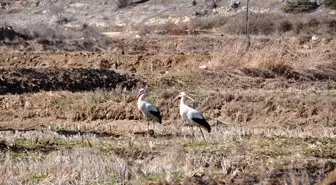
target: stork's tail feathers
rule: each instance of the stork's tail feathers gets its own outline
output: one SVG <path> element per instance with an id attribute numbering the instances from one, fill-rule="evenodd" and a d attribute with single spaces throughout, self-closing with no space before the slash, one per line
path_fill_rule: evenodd
<path id="1" fill-rule="evenodd" d="M 204 128 L 210 133 L 211 132 L 211 128 L 209 124 L 206 122 L 207 124 Z"/>
<path id="2" fill-rule="evenodd" d="M 162 124 L 162 117 L 159 110 L 157 108 L 156 110 L 158 111 L 149 111 L 153 116 L 155 118 L 152 118 L 156 120 L 156 122 L 157 122 L 161 124 Z"/>
<path id="3" fill-rule="evenodd" d="M 162 117 L 160 115 L 159 122 L 161 125 L 162 123 Z"/>
<path id="4" fill-rule="evenodd" d="M 210 134 L 211 131 L 211 127 L 208 122 L 204 119 L 194 118 L 191 119 L 200 126 L 207 130 Z"/>
<path id="5" fill-rule="evenodd" d="M 157 115 L 157 122 L 160 124 L 162 124 L 162 117 L 160 113 L 160 111 Z"/>

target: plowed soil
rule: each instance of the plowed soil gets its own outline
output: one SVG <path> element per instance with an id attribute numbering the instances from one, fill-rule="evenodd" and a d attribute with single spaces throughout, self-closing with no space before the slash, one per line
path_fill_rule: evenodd
<path id="1" fill-rule="evenodd" d="M 99 69 L 89 69 L 81 68 L 69 69 L 45 68 L 41 69 L 25 68 L 12 68 L 8 69 L 0 69 L 0 94 L 8 94 L 6 93 L 18 94 L 43 91 L 60 91 L 65 90 L 73 92 L 84 91 L 90 91 L 99 89 L 108 90 L 114 89 L 117 87 L 128 90 L 134 89 L 139 81 L 127 75 L 121 75 L 111 70 Z"/>

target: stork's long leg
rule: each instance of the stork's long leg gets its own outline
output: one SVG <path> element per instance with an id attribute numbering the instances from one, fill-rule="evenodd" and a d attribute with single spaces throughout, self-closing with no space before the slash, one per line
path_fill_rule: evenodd
<path id="1" fill-rule="evenodd" d="M 193 139 L 195 139 L 194 130 L 192 125 L 191 124 L 192 135 Z"/>
<path id="2" fill-rule="evenodd" d="M 202 134 L 204 141 L 206 141 L 206 140 L 203 133 L 202 129 L 199 127 L 200 130 Z"/>
<path id="3" fill-rule="evenodd" d="M 186 137 L 183 133 L 183 125 L 185 121 L 186 120 L 182 119 L 180 127 L 181 128 L 180 132 L 182 133 L 180 134 L 184 136 L 184 139 Z"/>
<path id="4" fill-rule="evenodd" d="M 152 127 L 153 131 L 156 129 L 156 125 L 153 119 L 152 123 Z"/>

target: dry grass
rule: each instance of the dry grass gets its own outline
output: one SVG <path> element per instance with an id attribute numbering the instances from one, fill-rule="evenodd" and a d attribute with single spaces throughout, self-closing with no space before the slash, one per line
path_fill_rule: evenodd
<path id="1" fill-rule="evenodd" d="M 333 19 L 327 16 L 323 16 L 319 15 L 313 16 L 304 15 L 298 16 L 289 15 L 287 16 L 280 14 L 272 14 L 252 13 L 249 23 L 250 33 L 254 35 L 281 35 L 285 34 L 287 35 L 310 34 L 331 34 L 335 33 L 335 28 L 332 26 L 334 21 Z M 232 34 L 245 34 L 246 30 L 245 25 L 245 14 L 238 14 L 228 19 L 227 23 L 222 26 L 221 30 L 227 33 Z"/>
<path id="2" fill-rule="evenodd" d="M 177 182 L 195 174 L 201 174 L 212 176 L 213 181 L 240 182 L 235 178 L 246 173 L 262 179 L 267 177 L 262 177 L 264 172 L 294 167 L 300 170 L 291 177 L 300 179 L 301 174 L 307 168 L 309 180 L 316 183 L 315 170 L 322 179 L 325 175 L 318 170 L 329 170 L 322 165 L 332 162 L 326 155 L 335 155 L 333 149 L 335 145 L 334 139 L 335 135 L 325 135 L 331 130 L 318 130 L 302 131 L 297 129 L 289 130 L 280 129 L 271 131 L 260 128 L 243 128 L 214 126 L 213 133 L 208 135 L 206 142 L 202 141 L 201 133 L 196 132 L 196 141 L 182 136 L 190 133 L 189 129 L 183 131 L 180 137 L 174 137 L 174 126 L 168 126 L 165 132 L 155 138 L 149 138 L 131 135 L 125 135 L 119 138 L 98 138 L 93 135 L 86 135 L 63 136 L 49 131 L 45 132 L 33 131 L 12 133 L 8 132 L 1 132 L 0 138 L 12 145 L 28 148 L 33 148 L 53 146 L 54 150 L 47 153 L 42 152 L 38 150 L 25 152 L 5 151 L 1 152 L 2 158 L 0 170 L 2 174 L 2 184 L 10 181 L 20 183 L 37 183 L 41 184 L 50 183 L 112 183 L 118 181 L 139 184 L 146 184 L 150 182 Z M 310 166 L 315 166 L 311 170 L 306 166 L 308 157 Z M 133 126 L 127 126 L 130 128 L 141 123 L 135 122 Z M 282 178 L 287 181 L 285 173 Z M 121 124 L 116 121 L 115 125 Z M 144 123 L 141 127 L 146 127 Z M 215 176 L 220 174 L 220 178 Z"/>
<path id="3" fill-rule="evenodd" d="M 7 120 L 1 123 L 3 128 L 0 132 L 0 171 L 2 175 L 1 183 L 12 182 L 30 184 L 67 183 L 84 184 L 96 183 L 100 184 L 117 183 L 136 184 L 193 182 L 239 184 L 276 181 L 280 182 L 313 183 L 322 181 L 334 163 L 335 154 L 335 121 L 333 116 L 334 108 L 334 91 L 325 89 L 317 84 L 297 85 L 293 88 L 282 86 L 276 80 L 258 88 L 252 78 L 230 73 L 224 78 L 218 74 L 192 72 L 188 73 L 180 74 L 175 73 L 174 78 L 182 84 L 171 86 L 165 82 L 170 79 L 159 78 L 151 80 L 148 99 L 158 105 L 165 116 L 164 125 L 154 127 L 156 133 L 154 137 L 142 137 L 147 126 L 145 121 L 133 121 L 127 119 L 138 119 L 135 108 L 129 111 L 133 118 L 121 117 L 119 121 L 111 121 L 104 117 L 93 117 L 99 115 L 106 115 L 118 110 L 125 115 L 123 111 L 135 106 L 134 98 L 136 91 L 129 94 L 118 92 L 108 92 L 102 91 L 77 93 L 61 92 L 46 92 L 18 95 L 3 95 L 1 99 L 3 118 L 10 118 L 15 114 L 21 119 Z M 192 140 L 190 129 L 180 125 L 176 106 L 169 101 L 181 89 L 198 94 L 190 93 L 198 102 L 188 102 L 188 104 L 203 111 L 212 126 L 212 132 L 206 135 L 207 140 L 203 141 L 201 134 L 196 128 L 196 138 Z M 73 121 L 77 111 L 83 116 L 81 121 Z M 208 90 L 203 87 L 215 87 L 221 87 L 220 92 Z M 199 91 L 192 90 L 193 84 L 208 79 L 196 87 Z M 2 131 L 14 127 L 17 131 Z M 31 117 L 24 117 L 20 115 L 31 115 Z"/>
<path id="4" fill-rule="evenodd" d="M 44 68 L 49 67 L 76 68 L 97 68 L 112 69 L 134 74 L 149 85 L 149 93 L 147 100 L 155 104 L 160 110 L 163 116 L 163 125 L 155 125 L 155 137 L 145 137 L 147 125 L 136 108 L 136 89 L 129 91 L 118 89 L 110 91 L 103 90 L 80 92 L 58 91 L 0 95 L 0 163 L 1 183 L 44 184 L 66 183 L 81 184 L 203 184 L 257 184 L 314 184 L 322 181 L 332 171 L 335 164 L 335 110 L 336 82 L 334 62 L 335 56 L 335 39 L 318 35 L 312 39 L 311 35 L 296 37 L 253 36 L 251 48 L 246 52 L 244 38 L 236 35 L 160 36 L 155 35 L 134 40 L 130 39 L 123 42 L 123 52 L 107 53 L 76 52 L 42 53 L 6 51 L 0 55 L 0 64 L 3 68 L 22 67 Z M 199 130 L 195 129 L 196 138 L 192 139 L 190 128 L 181 126 L 177 105 L 170 101 L 181 91 L 185 91 L 197 101 L 186 103 L 201 111 L 212 126 L 212 133 L 206 133 L 206 141 L 203 140 Z M 271 31 L 254 29 L 256 34 L 276 33 L 279 25 L 280 32 L 291 32 L 296 29 L 296 24 L 280 17 L 284 22 L 271 25 Z M 258 15 L 255 21 L 256 25 L 268 25 L 269 20 Z M 230 24 L 225 22 L 219 24 L 210 22 L 208 27 Z M 316 21 L 308 21 L 307 24 L 315 25 Z M 200 65 L 205 65 L 207 69 L 199 69 Z"/>
<path id="5" fill-rule="evenodd" d="M 135 184 L 166 183 L 207 183 L 245 184 L 281 182 L 285 183 L 310 184 L 321 182 L 331 170 L 330 166 L 335 165 L 335 119 L 333 115 L 335 111 L 335 91 L 331 89 L 336 85 L 334 81 L 298 80 L 287 80 L 278 76 L 268 77 L 253 77 L 253 74 L 245 75 L 243 70 L 235 72 L 212 69 L 208 70 L 184 70 L 157 76 L 148 81 L 149 89 L 148 99 L 160 108 L 164 118 L 164 124 L 155 126 L 155 137 L 144 137 L 147 126 L 145 120 L 133 121 L 141 118 L 135 107 L 135 98 L 137 91 L 125 92 L 120 89 L 113 91 L 75 92 L 42 92 L 0 96 L 1 103 L 0 156 L 0 171 L 2 175 L 2 184 L 12 182 L 30 184 L 65 183 L 86 184 L 94 183 L 103 184 L 114 184 L 118 183 Z M 203 112 L 212 126 L 212 132 L 206 135 L 207 140 L 203 141 L 201 133 L 195 128 L 196 139 L 192 140 L 190 128 L 180 126 L 177 106 L 170 101 L 181 90 L 188 92 L 196 101 L 187 103 Z M 262 64 L 260 57 L 257 68 L 271 69 L 269 64 Z"/>
<path id="6" fill-rule="evenodd" d="M 335 21 L 332 17 L 323 15 L 306 15 L 304 14 L 299 16 L 293 15 L 287 15 L 276 13 L 250 13 L 249 30 L 252 35 L 284 35 L 317 34 L 322 35 L 335 33 L 335 26 L 333 26 Z M 176 30 L 210 30 L 217 29 L 226 34 L 237 35 L 242 35 L 246 33 L 245 13 L 238 13 L 231 16 L 226 16 L 200 17 L 196 17 L 185 23 L 167 23 L 159 25 L 149 25 L 134 27 L 135 30 L 139 30 L 141 34 L 154 32 L 157 30 L 163 31 Z"/>
<path id="7" fill-rule="evenodd" d="M 297 83 L 293 84 L 277 80 L 270 80 L 266 83 L 257 79 L 253 79 L 231 73 L 209 72 L 192 72 L 187 75 L 184 71 L 180 76 L 176 74 L 173 82 L 169 76 L 158 78 L 150 84 L 150 93 L 147 99 L 159 107 L 163 116 L 166 120 L 178 118 L 176 105 L 171 102 L 172 98 L 178 94 L 181 89 L 185 91 L 197 92 L 197 90 L 203 90 L 210 86 L 217 87 L 211 92 L 205 91 L 204 94 L 199 94 L 196 98 L 201 102 L 191 104 L 202 110 L 211 119 L 229 118 L 233 122 L 239 123 L 256 124 L 260 123 L 265 124 L 287 125 L 291 123 L 298 125 L 311 125 L 318 124 L 332 126 L 335 120 L 331 113 L 335 111 L 333 105 L 335 92 L 326 88 L 336 84 L 332 82 L 309 82 L 298 87 Z M 1 100 L 2 108 L 1 106 L 2 121 L 9 121 L 13 119 L 19 120 L 41 118 L 51 118 L 75 121 L 112 120 L 135 119 L 141 119 L 141 114 L 134 114 L 137 110 L 135 105 L 136 91 L 127 94 L 120 91 L 109 92 L 101 91 L 72 93 L 68 92 L 54 92 L 56 93 L 45 92 L 33 94 L 2 96 Z M 247 89 L 263 87 L 263 90 L 256 91 Z M 289 87 L 295 88 L 292 90 L 288 90 Z M 301 91 L 299 88 L 305 88 Z M 219 92 L 215 92 L 216 88 Z"/>
<path id="8" fill-rule="evenodd" d="M 292 1 L 286 1 L 285 5 L 282 8 L 283 11 L 287 13 L 292 13 L 296 14 L 301 13 L 309 13 L 315 11 L 319 6 L 316 2 L 312 2 L 308 0 L 294 0 Z"/>

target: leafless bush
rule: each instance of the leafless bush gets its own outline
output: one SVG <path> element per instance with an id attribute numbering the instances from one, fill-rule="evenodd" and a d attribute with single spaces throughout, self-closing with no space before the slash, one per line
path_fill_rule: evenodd
<path id="1" fill-rule="evenodd" d="M 288 20 L 282 20 L 278 25 L 278 32 L 281 33 L 287 32 L 293 30 L 293 24 Z"/>
<path id="2" fill-rule="evenodd" d="M 206 18 L 196 18 L 190 21 L 189 25 L 188 23 L 188 28 L 191 29 L 210 29 L 219 27 L 224 25 L 228 22 L 228 18 L 223 16 L 216 16 L 218 17 Z"/>
<path id="3" fill-rule="evenodd" d="M 78 39 L 82 37 L 83 37 L 83 32 L 81 32 L 70 29 L 65 28 L 62 26 L 49 27 L 44 25 L 32 25 L 32 26 L 23 30 L 24 34 L 28 35 L 33 39 L 42 39 L 55 40 L 74 39 Z"/>
<path id="4" fill-rule="evenodd" d="M 53 6 L 51 9 L 51 11 L 57 18 L 56 22 L 59 24 L 65 24 L 69 22 L 69 20 L 64 14 L 65 10 L 63 6 Z"/>
<path id="5" fill-rule="evenodd" d="M 103 36 L 97 28 L 89 26 L 83 26 L 83 28 L 76 28 L 78 29 L 71 28 L 67 28 L 63 26 L 59 25 L 52 27 L 44 25 L 29 25 L 31 26 L 24 28 L 19 32 L 31 39 L 37 39 L 38 43 L 42 44 L 50 49 L 49 47 L 68 50 L 77 50 L 75 49 L 84 50 L 96 50 L 97 48 L 106 49 L 110 46 L 111 42 L 112 43 L 110 39 Z"/>
<path id="6" fill-rule="evenodd" d="M 336 9 L 336 1 L 334 0 L 325 0 L 324 2 L 325 6 L 331 9 Z"/>
<path id="7" fill-rule="evenodd" d="M 309 0 L 293 0 L 291 1 L 286 1 L 285 5 L 282 8 L 283 11 L 287 13 L 295 13 L 293 14 L 302 13 L 307 13 L 315 11 L 319 6 L 316 2 L 312 2 Z"/>
<path id="8" fill-rule="evenodd" d="M 252 13 L 251 15 L 249 29 L 250 27 L 250 33 L 256 35 L 266 35 L 281 34 L 287 32 L 292 32 L 292 34 L 328 34 L 335 33 L 336 29 L 336 21 L 328 17 L 319 16 L 303 15 L 299 17 L 292 15 L 286 16 L 279 14 L 260 14 Z M 244 14 L 238 14 L 228 18 L 228 22 L 220 28 L 225 32 L 231 34 L 245 34 L 246 31 L 245 26 L 245 19 Z"/>
<path id="9" fill-rule="evenodd" d="M 249 23 L 249 27 L 250 33 L 256 35 L 260 34 L 265 35 L 269 35 L 275 33 L 276 29 L 276 20 L 280 19 L 280 15 L 270 14 L 269 15 L 252 13 L 250 17 Z M 246 30 L 245 25 L 245 14 L 242 13 L 231 17 L 228 22 L 224 27 L 224 30 L 229 33 L 234 34 L 245 34 Z"/>
<path id="10" fill-rule="evenodd" d="M 130 5 L 130 0 L 115 0 L 115 2 L 118 8 L 125 8 Z"/>
<path id="11" fill-rule="evenodd" d="M 292 16 L 291 21 L 293 25 L 293 29 L 296 34 L 330 34 L 335 33 L 336 29 L 336 21 L 332 19 L 327 17 L 309 16 L 305 16 L 303 17 L 293 17 Z"/>
<path id="12" fill-rule="evenodd" d="M 279 18 L 279 16 L 278 15 L 266 16 L 262 14 L 252 14 L 250 17 L 249 27 L 251 35 L 252 34 L 258 34 L 269 35 L 275 33 L 276 28 L 276 24 L 275 24 Z"/>

